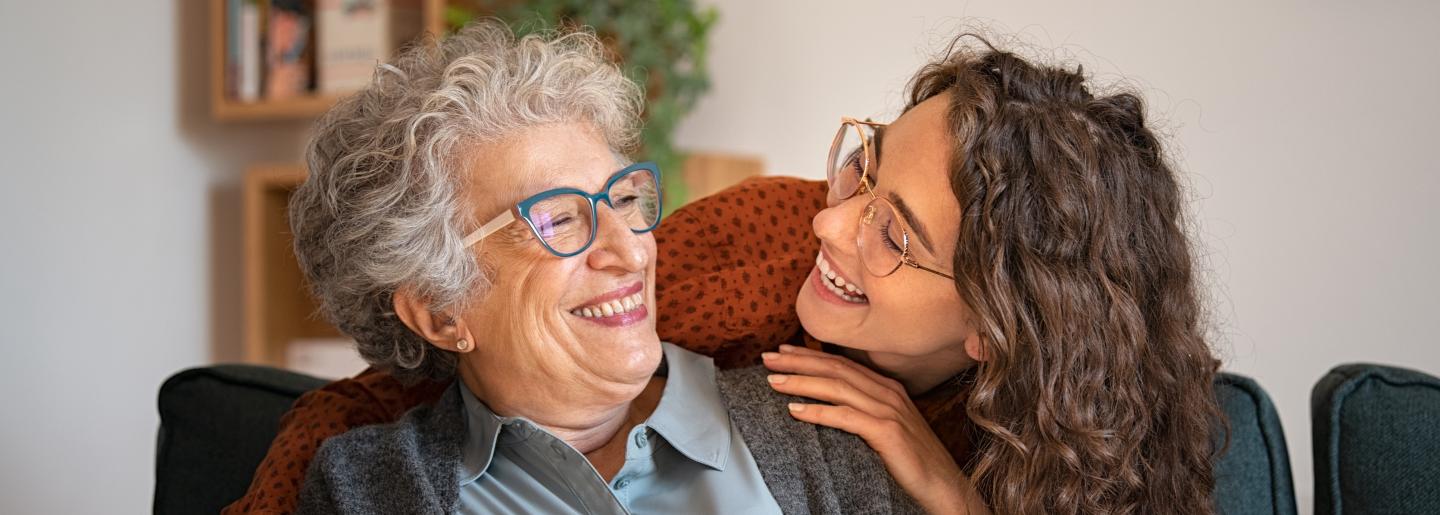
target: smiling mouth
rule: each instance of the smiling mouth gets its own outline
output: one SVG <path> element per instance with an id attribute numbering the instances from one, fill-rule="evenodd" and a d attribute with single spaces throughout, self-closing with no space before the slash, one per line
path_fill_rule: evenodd
<path id="1" fill-rule="evenodd" d="M 829 291 L 847 302 L 858 304 L 868 304 L 868 298 L 864 292 L 852 283 L 848 282 L 834 271 L 822 253 L 817 253 L 816 265 L 820 273 L 820 283 Z"/>
<path id="2" fill-rule="evenodd" d="M 570 313 L 579 317 L 596 319 L 622 315 L 644 309 L 644 292 L 638 292 L 621 298 L 572 309 Z"/>

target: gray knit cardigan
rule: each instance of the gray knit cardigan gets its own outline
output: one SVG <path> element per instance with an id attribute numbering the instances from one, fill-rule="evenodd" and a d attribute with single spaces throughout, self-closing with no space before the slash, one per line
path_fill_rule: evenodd
<path id="1" fill-rule="evenodd" d="M 877 454 L 859 438 L 845 432 L 801 422 L 788 415 L 787 403 L 798 399 L 776 393 L 766 383 L 767 370 L 757 367 L 717 372 L 717 384 L 732 419 L 755 458 L 763 478 L 781 509 L 788 514 L 859 514 L 924 513 L 915 502 L 892 480 Z M 395 514 L 426 513 L 453 513 L 457 507 L 460 459 L 464 432 L 463 405 L 456 388 L 451 388 L 433 405 L 416 407 L 395 423 L 358 428 L 325 441 L 312 462 L 302 489 L 298 513 Z"/>

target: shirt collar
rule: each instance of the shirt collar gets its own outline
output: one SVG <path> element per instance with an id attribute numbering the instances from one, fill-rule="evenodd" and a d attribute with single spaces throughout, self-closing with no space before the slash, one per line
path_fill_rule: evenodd
<path id="1" fill-rule="evenodd" d="M 477 480 L 489 468 L 501 432 L 507 420 L 495 414 L 464 385 L 463 381 L 456 381 L 456 387 L 461 391 L 464 408 L 467 433 L 462 448 L 460 485 L 465 485 Z"/>
<path id="2" fill-rule="evenodd" d="M 687 350 L 669 343 L 662 343 L 668 375 L 661 399 L 646 424 L 664 438 L 672 447 L 691 460 L 717 470 L 724 470 L 727 461 L 732 438 L 732 427 L 726 407 L 720 396 L 716 380 L 716 371 L 711 358 Z"/>
<path id="3" fill-rule="evenodd" d="M 686 458 L 716 470 L 725 470 L 733 435 L 730 420 L 716 383 L 716 371 L 712 359 L 669 343 L 662 343 L 664 360 L 658 373 L 668 375 L 658 406 L 645 423 Z M 529 421 L 516 417 L 502 417 L 494 413 L 460 381 L 455 382 L 462 396 L 467 431 L 462 450 L 460 485 L 465 485 L 477 480 L 486 472 L 493 460 L 496 447 L 504 432 L 518 430 L 520 426 L 531 426 Z"/>

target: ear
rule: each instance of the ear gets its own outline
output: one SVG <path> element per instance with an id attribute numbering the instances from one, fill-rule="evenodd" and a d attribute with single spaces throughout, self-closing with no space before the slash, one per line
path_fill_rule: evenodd
<path id="1" fill-rule="evenodd" d="M 964 346 L 966 353 L 971 359 L 977 362 L 983 362 L 988 360 L 988 351 L 984 345 L 978 332 L 972 332 L 965 338 Z"/>
<path id="2" fill-rule="evenodd" d="M 452 313 L 432 311 L 428 301 L 407 288 L 400 288 L 392 296 L 393 308 L 400 319 L 411 331 L 420 336 L 436 347 L 453 352 L 465 353 L 475 348 L 475 341 L 470 334 L 463 318 Z M 467 343 L 460 344 L 461 340 Z"/>

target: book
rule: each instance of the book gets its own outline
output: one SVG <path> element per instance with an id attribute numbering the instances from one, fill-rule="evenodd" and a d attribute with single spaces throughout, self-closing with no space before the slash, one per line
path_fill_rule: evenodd
<path id="1" fill-rule="evenodd" d="M 268 13 L 267 24 L 264 30 L 265 40 L 266 69 L 264 74 L 265 98 L 272 100 L 282 100 L 306 94 L 311 88 L 311 49 L 310 40 L 311 15 L 308 8 L 302 0 L 272 0 Z"/>
<path id="2" fill-rule="evenodd" d="M 225 60 L 223 78 L 223 92 L 226 98 L 234 99 L 239 97 L 240 73 L 240 19 L 243 0 L 225 0 Z"/>
<path id="3" fill-rule="evenodd" d="M 236 52 L 238 63 L 234 98 L 247 102 L 259 101 L 261 90 L 261 15 L 261 6 L 258 0 L 238 0 L 238 22 L 234 24 L 238 32 Z"/>
<path id="4" fill-rule="evenodd" d="M 317 53 L 317 89 L 324 94 L 339 94 L 358 90 L 368 83 L 377 64 L 387 59 L 391 51 L 389 2 L 385 0 L 317 0 L 315 16 L 317 21 L 316 47 Z"/>

